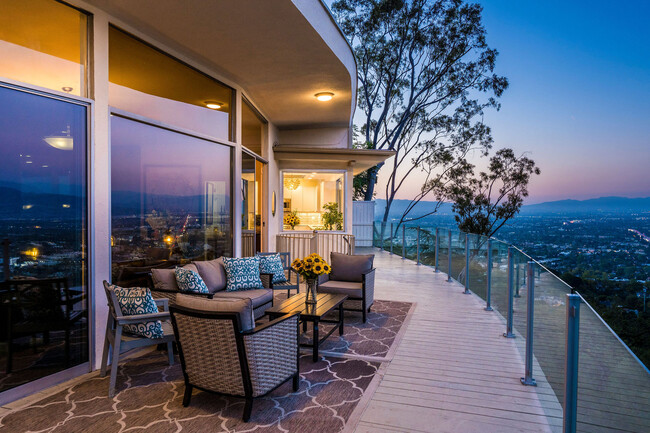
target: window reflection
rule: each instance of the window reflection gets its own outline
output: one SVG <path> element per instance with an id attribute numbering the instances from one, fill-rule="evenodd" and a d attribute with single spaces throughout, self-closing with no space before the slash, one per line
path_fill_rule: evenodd
<path id="1" fill-rule="evenodd" d="M 86 137 L 87 107 L 0 86 L 0 234 L 3 244 L 0 291 L 0 392 L 88 361 L 88 331 L 85 246 L 86 214 Z"/>
<path id="2" fill-rule="evenodd" d="M 242 156 L 242 229 L 241 233 L 242 239 L 242 256 L 247 257 L 255 255 L 256 251 L 256 171 L 256 161 L 254 157 L 244 152 Z"/>
<path id="3" fill-rule="evenodd" d="M 195 260 L 205 260 L 232 255 L 231 224 L 231 151 L 229 147 L 113 115 L 111 122 L 112 182 L 112 240 L 113 280 L 117 285 L 130 286 L 146 284 L 147 273 L 154 267 L 169 267 Z"/>

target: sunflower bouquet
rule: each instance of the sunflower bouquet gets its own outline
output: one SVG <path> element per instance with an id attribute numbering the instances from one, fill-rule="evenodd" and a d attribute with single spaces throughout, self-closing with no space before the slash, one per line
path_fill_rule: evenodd
<path id="1" fill-rule="evenodd" d="M 295 227 L 295 226 L 301 223 L 300 219 L 297 214 L 297 211 L 294 210 L 285 215 L 283 220 L 284 224 L 288 225 L 290 226 L 293 231 Z"/>
<path id="2" fill-rule="evenodd" d="M 324 274 L 329 274 L 331 271 L 331 267 L 322 257 L 315 253 L 301 259 L 294 260 L 291 266 L 295 271 L 306 279 L 315 279 Z"/>

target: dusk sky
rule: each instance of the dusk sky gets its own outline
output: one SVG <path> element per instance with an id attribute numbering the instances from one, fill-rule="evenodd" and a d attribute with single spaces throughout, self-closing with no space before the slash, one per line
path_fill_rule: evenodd
<path id="1" fill-rule="evenodd" d="M 650 11 L 650 0 L 616 2 L 608 0 L 575 1 L 481 0 L 489 45 L 501 52 L 497 61 L 497 73 L 509 78 L 510 86 L 501 99 L 502 107 L 499 112 L 489 111 L 485 121 L 493 128 L 494 148 L 511 147 L 519 154 L 526 152 L 541 168 L 542 174 L 532 179 L 527 204 L 567 198 L 584 199 L 606 196 L 648 197 L 650 192 L 650 27 L 647 22 Z M 414 178 L 397 198 L 411 198 L 421 185 L 421 179 Z M 384 198 L 385 176 L 380 175 L 377 198 Z"/>

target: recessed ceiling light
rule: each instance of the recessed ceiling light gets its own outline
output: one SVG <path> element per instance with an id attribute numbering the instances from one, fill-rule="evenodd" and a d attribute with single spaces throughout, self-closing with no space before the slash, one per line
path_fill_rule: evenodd
<path id="1" fill-rule="evenodd" d="M 334 95 L 332 92 L 318 92 L 320 93 L 316 93 L 315 96 L 319 101 L 328 101 L 332 99 Z"/>
<path id="2" fill-rule="evenodd" d="M 205 101 L 205 103 L 206 107 L 211 109 L 216 110 L 220 109 L 225 104 L 215 101 Z"/>

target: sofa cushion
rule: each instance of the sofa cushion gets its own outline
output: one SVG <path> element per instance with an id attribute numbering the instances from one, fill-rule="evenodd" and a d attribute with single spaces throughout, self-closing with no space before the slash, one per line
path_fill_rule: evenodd
<path id="1" fill-rule="evenodd" d="M 287 281 L 284 270 L 282 259 L 279 253 L 274 254 L 262 255 L 257 256 L 260 258 L 260 272 L 262 273 L 273 274 L 272 283 L 281 283 Z"/>
<path id="2" fill-rule="evenodd" d="M 273 291 L 270 289 L 253 289 L 255 290 L 238 291 L 234 291 L 230 292 L 224 291 L 215 293 L 214 298 L 227 299 L 251 299 L 253 306 L 253 308 L 257 308 L 267 303 L 272 301 L 273 297 Z"/>
<path id="3" fill-rule="evenodd" d="M 180 291 L 190 292 L 197 293 L 209 293 L 208 288 L 199 274 L 199 273 L 190 269 L 176 268 L 174 272 L 175 272 L 176 281 Z"/>
<path id="4" fill-rule="evenodd" d="M 227 277 L 226 291 L 235 291 L 257 289 L 264 288 L 260 276 L 259 257 L 236 258 L 223 258 L 224 266 Z"/>
<path id="5" fill-rule="evenodd" d="M 318 291 L 323 293 L 338 294 L 343 294 L 356 298 L 361 298 L 363 293 L 362 290 L 362 283 L 343 281 L 333 281 L 331 280 L 324 283 L 318 285 Z"/>
<path id="6" fill-rule="evenodd" d="M 331 272 L 329 278 L 330 280 L 337 281 L 362 282 L 362 274 L 369 271 L 373 268 L 374 254 L 364 255 L 349 255 L 333 252 L 331 254 Z"/>
<path id="7" fill-rule="evenodd" d="M 226 289 L 227 279 L 222 257 L 217 259 L 208 261 L 199 261 L 193 262 L 197 269 L 199 274 L 203 279 L 211 294 L 212 293 Z"/>
<path id="8" fill-rule="evenodd" d="M 153 298 L 149 288 L 141 287 L 124 288 L 119 286 L 111 285 L 110 287 L 114 292 L 118 300 L 119 305 L 122 314 L 126 316 L 156 313 L 160 312 Z M 133 324 L 127 324 L 123 327 L 125 331 L 148 338 L 156 339 L 164 336 L 161 320 L 151 321 Z"/>
<path id="9" fill-rule="evenodd" d="M 253 306 L 251 300 L 247 298 L 217 298 L 209 299 L 202 297 L 189 295 L 179 294 L 176 299 L 176 305 L 179 307 L 190 308 L 196 310 L 208 312 L 219 312 L 223 313 L 230 312 L 236 312 L 239 316 L 243 331 L 254 328 L 255 325 L 253 313 Z"/>
<path id="10" fill-rule="evenodd" d="M 174 291 L 180 291 L 176 280 L 175 269 L 151 269 L 151 273 L 154 286 L 154 288 L 159 290 Z M 197 268 L 192 264 L 187 264 L 182 268 L 192 270 L 198 272 Z"/>

